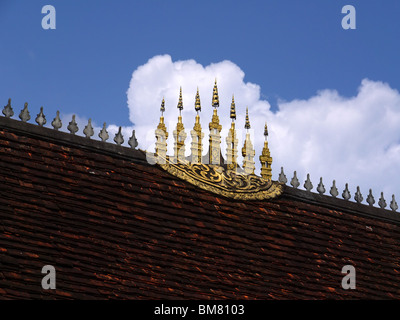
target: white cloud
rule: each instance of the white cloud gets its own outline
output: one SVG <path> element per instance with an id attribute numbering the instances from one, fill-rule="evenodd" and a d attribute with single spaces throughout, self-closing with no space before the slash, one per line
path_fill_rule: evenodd
<path id="1" fill-rule="evenodd" d="M 172 132 L 175 128 L 178 115 L 177 105 L 180 85 L 182 86 L 184 109 L 182 115 L 187 134 L 186 149 L 188 155 L 191 141 L 190 131 L 193 127 L 195 115 L 194 106 L 196 88 L 199 87 L 202 106 L 201 121 L 205 137 L 203 141 L 205 154 L 208 146 L 208 124 L 211 119 L 212 111 L 211 102 L 214 79 L 217 78 L 220 101 L 218 112 L 222 126 L 223 153 L 225 157 L 225 138 L 230 125 L 229 113 L 232 94 L 235 95 L 237 118 L 236 125 L 239 135 L 239 154 L 243 142 L 245 110 L 248 105 L 252 128 L 251 132 L 256 151 L 256 163 L 261 152 L 263 141 L 263 127 L 266 120 L 269 128 L 269 144 L 273 160 L 273 178 L 277 180 L 281 165 L 285 168 L 285 172 L 289 181 L 296 169 L 302 187 L 307 173 L 310 173 L 315 190 L 321 176 L 328 192 L 334 178 L 341 195 L 347 181 L 353 198 L 357 184 L 359 185 L 365 200 L 369 188 L 372 188 L 377 202 L 380 190 L 384 192 L 388 204 L 392 193 L 396 194 L 400 200 L 400 183 L 396 179 L 400 171 L 400 93 L 385 83 L 363 79 L 355 97 L 347 98 L 332 90 L 323 90 L 306 100 L 296 100 L 279 103 L 277 112 L 271 112 L 269 102 L 260 98 L 260 86 L 244 81 L 244 72 L 234 63 L 227 61 L 211 64 L 205 67 L 193 60 L 179 61 L 173 62 L 169 55 L 154 57 L 134 71 L 127 94 L 130 120 L 133 122 L 140 148 L 154 152 L 154 132 L 159 120 L 161 99 L 165 97 L 166 107 L 165 118 L 169 134 L 169 153 L 172 154 L 173 138 Z"/>

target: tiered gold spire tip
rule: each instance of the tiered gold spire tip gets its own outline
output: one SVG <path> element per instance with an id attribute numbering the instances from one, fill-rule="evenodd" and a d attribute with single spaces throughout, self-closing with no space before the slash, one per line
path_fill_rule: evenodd
<path id="1" fill-rule="evenodd" d="M 232 120 L 233 122 L 236 118 L 236 113 L 235 106 L 234 95 L 232 95 L 232 99 L 230 113 L 230 117 Z"/>
<path id="2" fill-rule="evenodd" d="M 197 87 L 197 91 L 195 99 L 195 109 L 197 113 L 200 111 L 201 111 L 201 106 L 199 93 L 199 89 Z"/>
<path id="3" fill-rule="evenodd" d="M 212 105 L 214 108 L 219 107 L 219 100 L 217 84 L 217 79 L 215 79 L 215 82 L 213 90 Z"/>
<path id="4" fill-rule="evenodd" d="M 164 97 L 163 97 L 161 105 L 160 110 L 162 114 L 161 114 L 162 116 L 165 111 L 165 102 Z"/>
<path id="5" fill-rule="evenodd" d="M 248 111 L 248 107 L 246 107 L 246 118 L 245 125 L 245 129 L 249 129 L 251 128 L 249 118 Z"/>
<path id="6" fill-rule="evenodd" d="M 266 121 L 264 128 L 264 135 L 265 137 L 264 146 L 262 150 L 262 153 L 259 158 L 261 163 L 261 176 L 266 180 L 271 181 L 272 177 L 271 164 L 272 166 L 272 158 L 270 155 L 270 151 L 268 145 L 267 136 L 268 138 L 268 132 L 267 123 Z"/>
<path id="7" fill-rule="evenodd" d="M 180 86 L 180 91 L 178 104 L 177 107 L 180 111 L 180 113 L 183 108 L 182 93 L 182 89 Z"/>

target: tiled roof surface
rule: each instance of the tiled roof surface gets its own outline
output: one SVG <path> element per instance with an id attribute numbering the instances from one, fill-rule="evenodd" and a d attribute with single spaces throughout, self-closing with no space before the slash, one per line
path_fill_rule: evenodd
<path id="1" fill-rule="evenodd" d="M 217 196 L 171 176 L 158 167 L 146 163 L 143 152 L 88 139 L 10 119 L 0 118 L 0 298 L 162 299 L 289 299 L 400 298 L 400 227 L 395 213 L 287 187 L 282 195 L 275 200 L 239 202 Z M 56 268 L 56 290 L 45 290 L 41 288 L 42 267 L 49 264 Z M 356 290 L 344 290 L 341 286 L 343 266 L 351 264 L 356 268 Z"/>

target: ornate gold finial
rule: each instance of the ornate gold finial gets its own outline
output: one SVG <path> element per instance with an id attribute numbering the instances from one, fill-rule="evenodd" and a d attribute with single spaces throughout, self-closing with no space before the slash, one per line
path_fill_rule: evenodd
<path id="1" fill-rule="evenodd" d="M 179 100 L 178 103 L 177 107 L 179 110 L 178 122 L 176 128 L 173 133 L 175 142 L 174 145 L 174 161 L 177 162 L 181 162 L 185 160 L 185 140 L 187 136 L 186 132 L 184 130 L 184 126 L 182 121 L 181 110 L 183 109 L 182 94 L 182 88 L 180 88 Z"/>
<path id="2" fill-rule="evenodd" d="M 160 109 L 161 113 L 162 117 L 163 115 L 163 114 L 165 111 L 165 102 L 164 97 L 163 97 Z"/>
<path id="3" fill-rule="evenodd" d="M 230 118 L 232 119 L 232 123 L 236 118 L 236 112 L 235 108 L 234 95 L 232 95 L 232 99 L 230 113 Z"/>
<path id="4" fill-rule="evenodd" d="M 254 174 L 255 167 L 254 162 L 255 151 L 252 144 L 250 137 L 250 132 L 246 132 L 246 137 L 243 148 L 242 147 L 243 164 L 243 168 L 245 173 L 248 174 Z M 250 123 L 248 113 L 248 108 L 246 108 L 246 119 L 245 128 L 246 130 L 250 129 Z"/>
<path id="5" fill-rule="evenodd" d="M 248 114 L 248 107 L 246 107 L 246 116 L 245 125 L 245 129 L 249 129 L 251 128 Z"/>
<path id="6" fill-rule="evenodd" d="M 201 109 L 199 91 L 197 87 L 197 91 L 195 99 L 195 109 L 197 113 L 195 120 L 195 123 L 192 131 L 191 132 L 192 139 L 191 150 L 191 162 L 194 163 L 201 163 L 202 161 L 202 140 L 204 136 L 204 133 L 202 133 L 202 128 L 201 128 L 199 112 Z"/>
<path id="7" fill-rule="evenodd" d="M 261 176 L 266 180 L 271 181 L 272 177 L 272 171 L 271 167 L 272 163 L 272 157 L 270 156 L 270 152 L 267 139 L 268 133 L 267 123 L 265 123 L 264 132 L 265 139 L 263 148 L 262 153 L 259 158 L 261 163 Z"/>
<path id="8" fill-rule="evenodd" d="M 181 111 L 183 108 L 182 93 L 182 89 L 180 86 L 180 91 L 178 103 L 177 107 L 179 110 L 181 115 Z"/>
<path id="9" fill-rule="evenodd" d="M 165 126 L 163 114 L 165 111 L 165 103 L 164 98 L 163 98 L 160 109 L 161 113 L 160 119 L 159 123 L 155 132 L 156 136 L 156 156 L 159 156 L 157 161 L 159 162 L 157 163 L 165 163 L 165 161 L 167 150 L 167 142 L 168 134 L 166 126 Z"/>
<path id="10" fill-rule="evenodd" d="M 210 132 L 209 137 L 209 165 L 215 165 L 220 166 L 220 148 L 221 138 L 220 134 L 222 127 L 219 122 L 219 118 L 217 112 L 217 108 L 219 105 L 218 91 L 217 86 L 217 82 L 215 78 L 215 83 L 213 91 L 213 96 L 212 105 L 214 108 L 213 113 L 212 120 L 209 124 L 209 128 Z"/>
<path id="11" fill-rule="evenodd" d="M 219 100 L 217 84 L 217 80 L 215 78 L 215 82 L 213 90 L 212 105 L 214 108 L 219 107 Z"/>
<path id="12" fill-rule="evenodd" d="M 231 127 L 229 130 L 228 135 L 226 139 L 227 147 L 227 156 L 226 154 L 227 160 L 227 169 L 230 170 L 236 170 L 237 168 L 237 150 L 238 140 L 236 136 L 235 124 L 236 114 L 235 107 L 234 96 L 232 96 L 232 100 L 230 112 L 230 117 L 232 120 Z"/>
<path id="13" fill-rule="evenodd" d="M 201 106 L 199 93 L 199 89 L 197 87 L 197 91 L 195 99 L 195 110 L 198 114 L 199 111 L 201 111 Z"/>

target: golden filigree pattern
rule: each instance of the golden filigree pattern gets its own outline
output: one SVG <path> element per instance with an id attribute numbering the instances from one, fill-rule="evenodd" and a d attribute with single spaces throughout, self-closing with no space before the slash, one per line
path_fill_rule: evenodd
<path id="1" fill-rule="evenodd" d="M 278 196 L 283 192 L 283 187 L 280 183 L 266 180 L 253 174 L 249 174 L 237 173 L 233 171 L 225 171 L 220 167 L 210 166 L 205 164 L 184 162 L 176 163 L 172 163 L 166 160 L 164 164 L 159 164 L 162 168 L 174 176 L 186 181 L 200 188 L 222 196 L 239 200 L 259 200 L 270 199 Z"/>

